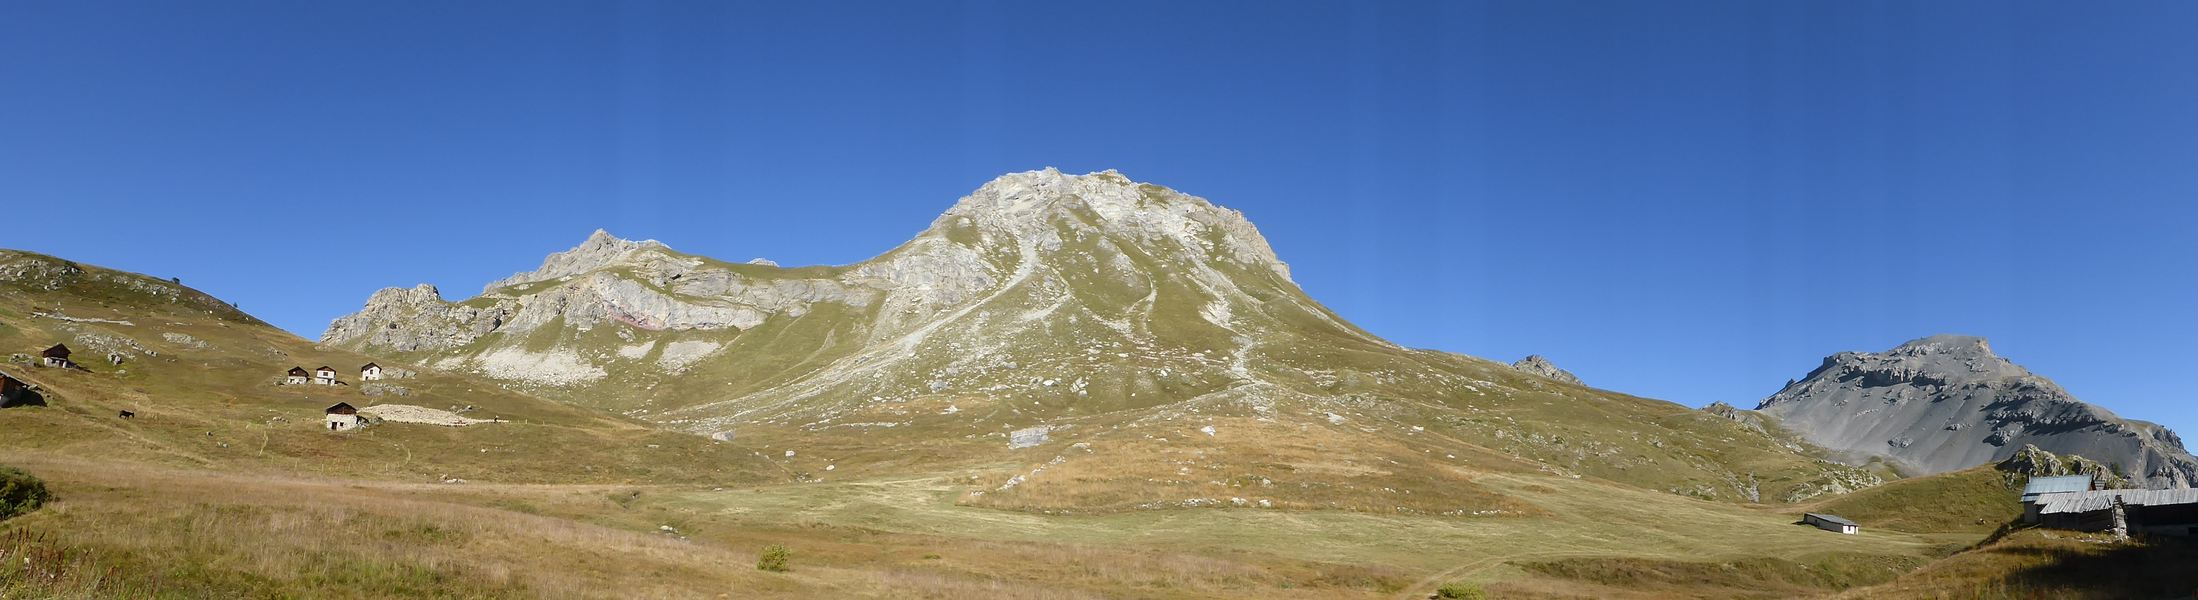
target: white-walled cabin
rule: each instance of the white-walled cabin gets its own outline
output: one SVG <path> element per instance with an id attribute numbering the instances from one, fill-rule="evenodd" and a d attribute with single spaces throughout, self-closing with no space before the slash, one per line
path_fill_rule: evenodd
<path id="1" fill-rule="evenodd" d="M 327 408 L 325 412 L 327 428 L 332 431 L 344 431 L 356 428 L 360 421 L 355 408 L 347 403 L 340 402 Z"/>

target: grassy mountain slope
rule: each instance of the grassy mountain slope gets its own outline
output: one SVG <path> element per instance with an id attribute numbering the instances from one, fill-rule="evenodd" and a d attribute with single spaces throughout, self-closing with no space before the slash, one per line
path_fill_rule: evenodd
<path id="1" fill-rule="evenodd" d="M 1690 497 L 1691 485 L 1733 485 L 1700 475 L 1715 468 L 1772 474 L 1808 458 L 1763 432 L 1708 413 L 1539 379 L 1474 359 L 1424 351 L 1271 351 L 1249 364 L 1321 364 L 1342 374 L 1330 379 L 1261 368 L 1261 380 L 1154 406 L 1074 413 L 1076 401 L 1026 402 L 948 390 L 808 422 L 741 428 L 733 442 L 655 430 L 647 422 L 538 399 L 480 378 L 307 343 L 176 284 L 25 253 L 0 253 L 0 342 L 29 353 L 61 340 L 95 360 L 109 350 L 128 354 L 121 366 L 88 360 L 84 371 L 8 367 L 41 387 L 46 405 L 0 411 L 0 459 L 49 480 L 58 499 L 44 509 L 0 523 L 0 551 L 43 557 L 30 567 L 0 566 L 0 597 L 705 597 L 1386 598 L 1422 596 L 1445 582 L 1512 591 L 1618 589 L 1545 564 L 1717 564 L 1846 566 L 1852 575 L 1777 589 L 1834 591 L 1925 560 L 1939 540 L 1890 530 L 1842 537 L 1795 525 L 1782 510 Z M 469 404 L 509 422 L 454 428 L 390 422 L 347 434 L 321 430 L 320 408 L 337 400 L 368 406 L 390 400 L 432 407 Z M 288 365 L 351 367 L 369 360 L 420 371 L 379 388 L 272 385 Z M 1636 588 L 1646 596 L 1747 597 L 1761 586 L 1729 579 Z M 1054 438 L 1027 448 L 1005 449 L 1004 432 L 1025 412 L 1048 412 Z M 756 554 L 772 543 L 796 549 L 793 572 L 755 571 Z M 1449 397 L 1408 398 L 1412 377 L 1449 378 L 1465 386 Z M 1757 477 L 1763 493 L 1811 483 Z M 893 417 L 906 425 L 848 427 Z"/>
<path id="2" fill-rule="evenodd" d="M 1442 514 L 1532 512 L 1473 484 L 1477 474 L 1542 472 L 1607 480 L 1695 497 L 1747 502 L 1790 502 L 1875 484 L 1877 474 L 1817 459 L 1812 450 L 1681 406 L 1545 379 L 1480 359 L 1398 347 L 1359 329 L 1305 295 L 1248 220 L 1198 198 L 1108 172 L 1074 177 L 1049 171 L 1005 175 L 964 198 L 914 239 L 876 258 L 853 265 L 794 269 L 732 264 L 602 234 L 461 302 L 447 302 L 432 289 L 384 290 L 358 314 L 339 319 L 323 338 L 328 344 L 502 379 L 523 390 L 698 433 L 723 433 L 760 449 L 790 472 L 828 478 L 952 468 L 974 471 L 966 501 L 990 506 L 1059 511 L 1151 509 L 1220 503 Z M 1044 428 L 1046 442 L 1011 448 L 1012 432 Z"/>
<path id="3" fill-rule="evenodd" d="M 1835 514 L 1855 521 L 1865 527 L 1880 527 L 1916 533 L 1989 533 L 2019 517 L 2023 513 L 2018 500 L 2024 479 L 1988 466 L 1956 472 L 1902 480 L 1836 497 L 1805 507 L 1808 511 Z"/>
<path id="4" fill-rule="evenodd" d="M 775 470 L 751 452 L 685 435 L 661 432 L 624 418 L 536 398 L 469 377 L 425 371 L 378 385 L 355 381 L 343 386 L 277 386 L 287 368 L 330 365 L 354 380 L 359 365 L 386 358 L 321 347 L 274 328 L 218 300 L 177 284 L 25 252 L 0 251 L 0 346 L 16 356 L 1 369 L 40 387 L 43 405 L 0 410 L 0 451 L 110 457 L 171 466 L 432 480 L 443 477 L 511 481 L 735 480 L 758 477 Z M 390 402 L 440 408 L 475 406 L 468 416 L 508 421 L 464 427 L 389 422 L 356 432 L 333 433 L 324 429 L 323 409 L 339 401 L 364 408 Z M 56 342 L 70 346 L 81 369 L 39 368 L 25 363 Z M 545 460 L 543 450 L 562 447 L 590 449 Z M 108 363 L 109 353 L 124 355 L 120 365 Z M 664 461 L 665 456 L 699 458 Z"/>

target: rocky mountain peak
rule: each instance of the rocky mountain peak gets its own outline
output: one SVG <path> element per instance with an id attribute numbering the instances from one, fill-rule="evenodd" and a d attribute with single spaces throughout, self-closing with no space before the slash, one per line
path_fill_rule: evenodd
<path id="1" fill-rule="evenodd" d="M 628 261 L 637 253 L 650 249 L 669 250 L 668 246 L 654 240 L 632 241 L 619 238 L 602 229 L 597 229 L 579 245 L 569 250 L 548 255 L 538 270 L 514 274 L 510 277 L 493 282 L 484 287 L 483 293 L 491 293 L 503 288 L 586 273 Z"/>
<path id="2" fill-rule="evenodd" d="M 1558 367 L 1552 362 L 1538 354 L 1528 356 L 1512 364 L 1513 368 L 1523 372 L 1567 383 L 1579 385 L 1583 382 L 1575 375 Z"/>
<path id="3" fill-rule="evenodd" d="M 1889 352 L 1889 354 L 1904 356 L 1949 355 L 1961 357 L 1998 358 L 1985 338 L 1974 336 L 1951 334 L 1940 334 L 1907 342 Z"/>
<path id="4" fill-rule="evenodd" d="M 2063 454 L 2077 454 L 2120 466 L 2155 485 L 2189 486 L 2198 481 L 2198 458 L 2191 457 L 2174 434 L 2154 424 L 2121 418 L 2102 408 L 2081 402 L 2055 383 L 1993 353 L 1983 337 L 1940 335 L 1914 340 L 1882 353 L 1841 352 L 1826 359 L 1821 367 L 1764 400 L 1757 410 L 1773 415 L 1812 442 L 1857 460 L 1883 457 L 1924 473 L 1948 472 L 2006 459 L 2028 445 Z"/>
<path id="5" fill-rule="evenodd" d="M 1064 232 L 1090 231 L 1125 238 L 1147 254 L 1233 261 L 1269 269 L 1288 280 L 1288 267 L 1276 255 L 1267 241 L 1240 212 L 1216 206 L 1209 201 L 1157 185 L 1137 182 L 1114 170 L 1072 176 L 1050 167 L 1042 170 L 1003 175 L 987 183 L 959 201 L 935 222 L 929 234 L 943 235 L 968 226 L 984 233 L 981 239 L 997 241 L 1014 240 L 1034 242 L 1041 253 L 1061 248 Z"/>

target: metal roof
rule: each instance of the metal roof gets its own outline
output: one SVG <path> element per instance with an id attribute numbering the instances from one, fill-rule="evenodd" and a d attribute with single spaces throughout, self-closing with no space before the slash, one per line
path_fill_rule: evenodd
<path id="1" fill-rule="evenodd" d="M 1833 515 L 1817 513 L 1806 513 L 1805 517 L 1811 517 L 1828 522 L 1840 525 L 1853 526 L 1860 526 L 1856 523 L 1847 519 Z"/>
<path id="2" fill-rule="evenodd" d="M 2040 514 L 2081 513 L 2111 509 L 2114 498 L 2119 497 L 2129 506 L 2156 506 L 2198 504 L 2198 488 L 2143 490 L 2112 490 L 2063 492 L 2046 495 L 2037 500 L 2042 504 Z"/>
<path id="3" fill-rule="evenodd" d="M 2023 496 L 2027 499 L 2043 494 L 2052 493 L 2084 491 L 2090 490 L 2093 482 L 2093 476 L 2086 474 L 2051 477 L 2039 477 L 2030 479 L 2023 492 Z"/>

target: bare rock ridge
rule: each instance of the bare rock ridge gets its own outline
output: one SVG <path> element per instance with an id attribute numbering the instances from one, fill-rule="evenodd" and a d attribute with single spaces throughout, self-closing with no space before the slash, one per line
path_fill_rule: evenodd
<path id="1" fill-rule="evenodd" d="M 1541 355 L 1530 355 L 1510 365 L 1516 369 L 1531 374 L 1571 384 L 1582 385 L 1582 381 L 1576 376 L 1568 371 L 1561 369 Z"/>
<path id="2" fill-rule="evenodd" d="M 2138 481 L 2153 485 L 2189 487 L 2198 481 L 2198 463 L 2172 431 L 2152 423 L 2120 418 L 2110 411 L 2079 401 L 2054 383 L 1996 355 L 1982 337 L 1941 335 L 1915 340 L 1883 353 L 1842 352 L 1826 358 L 1820 367 L 1763 401 L 1757 410 L 1779 418 L 1783 425 L 1806 439 L 1856 460 L 1879 456 L 1921 473 L 1940 473 L 2003 461 L 2031 446 L 2058 455 L 2077 455 L 2118 467 Z"/>

